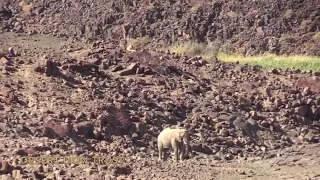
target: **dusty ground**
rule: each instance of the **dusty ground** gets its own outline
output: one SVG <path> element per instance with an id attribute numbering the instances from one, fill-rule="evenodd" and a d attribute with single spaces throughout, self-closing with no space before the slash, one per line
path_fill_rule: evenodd
<path id="1" fill-rule="evenodd" d="M 259 138 L 276 144 L 280 142 L 280 147 L 259 144 L 253 145 L 247 142 L 240 146 L 228 144 L 230 138 L 234 140 L 244 135 L 227 135 L 217 126 L 218 122 L 213 126 L 209 123 L 188 122 L 188 119 L 197 119 L 197 112 L 189 112 L 186 122 L 196 133 L 201 131 L 207 139 L 202 149 L 197 146 L 196 136 L 194 136 L 193 147 L 194 153 L 192 158 L 178 164 L 170 162 L 157 162 L 157 152 L 152 143 L 148 146 L 148 141 L 155 142 L 154 139 L 159 131 L 155 122 L 148 123 L 146 129 L 140 128 L 146 124 L 138 122 L 136 133 L 131 135 L 113 136 L 110 130 L 104 130 L 106 134 L 101 138 L 95 126 L 95 116 L 90 117 L 90 112 L 95 113 L 103 102 L 129 102 L 127 97 L 119 101 L 119 94 L 114 96 L 109 94 L 119 91 L 111 82 L 122 84 L 117 78 L 122 78 L 125 85 L 132 78 L 143 84 L 150 82 L 152 76 L 127 75 L 121 76 L 107 68 L 108 77 L 96 79 L 91 75 L 81 79 L 81 83 L 75 83 L 60 75 L 56 77 L 49 76 L 35 71 L 36 66 L 49 67 L 42 62 L 50 58 L 62 62 L 71 57 L 82 59 L 87 56 L 87 52 L 92 52 L 96 50 L 107 49 L 107 44 L 101 48 L 86 44 L 47 36 L 37 35 L 29 36 L 24 34 L 2 33 L 0 40 L 1 48 L 6 55 L 9 47 L 13 47 L 16 55 L 9 58 L 12 66 L 1 74 L 1 85 L 14 89 L 14 98 L 5 95 L 2 88 L 2 102 L 3 110 L 1 126 L 1 156 L 9 162 L 2 161 L 1 171 L 2 179 L 7 179 L 11 176 L 17 179 L 22 178 L 40 179 L 45 177 L 49 179 L 65 179 L 85 177 L 89 179 L 105 179 L 109 178 L 136 179 L 320 179 L 319 169 L 320 167 L 318 137 L 316 127 L 309 123 L 301 126 L 304 130 L 295 125 L 283 124 L 290 120 L 275 119 L 273 123 L 282 123 L 280 127 L 298 135 L 279 134 L 271 137 L 276 141 L 264 137 L 273 133 L 262 134 Z M 47 155 L 68 156 L 74 154 L 81 154 L 87 157 L 92 156 L 125 157 L 127 163 L 117 164 L 107 163 L 107 165 L 88 164 L 82 165 L 49 165 L 37 166 L 26 165 L 16 161 L 25 155 L 36 156 L 38 155 Z M 85 143 L 80 140 L 80 145 L 74 142 L 73 135 L 69 134 L 70 129 L 65 130 L 65 123 L 70 123 L 74 125 L 75 133 L 86 138 Z M 46 131 L 42 134 L 37 132 L 37 126 L 41 129 L 49 127 L 61 136 L 68 136 L 73 141 L 56 138 Z M 281 81 L 289 87 L 294 80 L 288 80 L 288 75 L 276 75 L 271 73 L 266 82 L 272 82 L 273 77 L 280 77 Z M 216 77 L 210 84 L 219 84 L 228 91 L 230 87 L 224 77 Z M 190 69 L 185 71 L 202 73 L 210 77 L 204 66 L 200 69 L 189 64 Z M 46 117 L 51 114 L 56 121 L 54 127 L 46 125 Z M 161 86 L 151 84 L 142 87 L 156 92 Z M 179 93 L 183 95 L 182 89 L 178 88 L 162 92 L 165 94 Z M 218 108 L 214 106 L 204 111 L 214 118 L 219 116 L 208 111 L 214 108 Z M 247 82 L 240 79 L 233 86 L 244 86 Z M 210 89 L 206 95 L 199 95 L 201 99 L 210 99 Z M 107 96 L 102 98 L 93 93 L 93 89 Z M 267 117 L 268 111 L 257 111 L 259 115 Z M 230 154 L 231 150 L 227 147 L 239 148 L 237 152 Z M 106 85 L 102 87 L 94 83 L 102 80 Z M 84 130 L 79 130 L 78 124 L 86 124 Z M 177 115 L 168 115 L 169 119 L 180 117 Z M 195 74 L 194 81 L 199 83 L 199 77 Z M 135 87 L 130 89 L 136 93 L 140 90 Z M 79 117 L 82 113 L 86 114 L 87 119 Z M 206 107 L 199 101 L 198 107 L 203 108 Z M 249 88 L 244 87 L 243 91 L 250 93 Z M 314 135 L 310 135 L 311 128 L 315 129 Z M 144 114 L 141 118 L 147 121 L 147 115 Z M 216 136 L 223 139 L 210 139 L 210 137 Z M 319 121 L 319 117 L 316 114 L 314 122 Z M 237 76 L 231 76 L 230 84 Z M 318 87 L 318 80 L 312 87 Z M 170 79 L 170 75 L 162 75 L 166 78 Z M 137 115 L 131 110 L 131 116 Z M 208 152 L 208 148 L 217 153 Z M 268 71 L 260 71 L 261 75 Z M 171 77 L 178 82 L 177 77 Z M 94 124 L 93 129 L 88 124 Z M 266 89 L 262 85 L 259 89 Z M 279 92 L 277 97 L 281 97 L 281 93 Z M 263 147 L 268 151 L 261 151 Z M 111 53 L 102 53 L 106 56 Z M 89 135 L 91 130 L 94 136 Z M 264 120 L 258 120 L 261 124 Z M 277 140 L 277 136 L 283 138 Z M 287 137 L 292 141 L 286 141 Z M 220 100 L 216 98 L 216 103 Z M 219 143 L 219 147 L 214 145 Z M 223 151 L 224 147 L 228 151 Z M 202 121 L 201 117 L 198 121 Z"/>
<path id="2" fill-rule="evenodd" d="M 211 156 L 198 158 L 195 160 L 189 160 L 178 165 L 165 163 L 159 165 L 157 162 L 153 162 L 148 173 L 141 168 L 141 172 L 134 172 L 134 174 L 138 174 L 143 177 L 147 173 L 150 179 L 168 179 L 246 179 L 319 179 L 320 175 L 318 171 L 320 165 L 317 156 L 319 156 L 318 149 L 319 151 L 319 145 L 314 146 L 309 146 L 303 147 L 301 146 L 289 148 L 278 152 L 271 153 L 273 158 L 260 159 L 260 158 L 239 159 L 231 162 L 223 162 L 216 160 Z"/>
<path id="3" fill-rule="evenodd" d="M 221 62 L 217 59 L 205 60 L 200 57 L 190 57 L 157 50 L 177 41 L 199 40 L 226 52 L 235 51 L 245 54 L 257 54 L 267 52 L 283 54 L 302 54 L 319 55 L 319 44 L 315 38 L 320 28 L 319 4 L 316 0 L 300 1 L 242 1 L 228 0 L 211 2 L 205 1 L 174 1 L 159 3 L 151 3 L 144 1 L 65 1 L 49 0 L 35 1 L 5 0 L 0 2 L 0 139 L 0 174 L 2 179 L 193 179 L 320 179 L 319 143 L 320 139 L 320 73 L 301 71 L 297 69 L 264 69 L 260 67 Z M 159 162 L 157 158 L 156 138 L 162 129 L 168 126 L 178 126 L 190 129 L 192 157 L 177 164 L 171 161 Z M 146 37 L 151 41 L 151 48 L 132 53 L 125 50 L 124 34 L 127 38 Z M 60 159 L 56 161 L 47 157 L 69 158 L 73 156 L 77 159 Z M 35 159 L 40 157 L 47 161 L 40 164 Z M 204 2 L 203 6 L 196 6 L 200 2 Z"/>

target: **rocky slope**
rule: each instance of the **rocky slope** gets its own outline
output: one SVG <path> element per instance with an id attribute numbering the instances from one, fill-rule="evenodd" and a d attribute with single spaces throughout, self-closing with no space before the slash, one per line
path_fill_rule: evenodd
<path id="1" fill-rule="evenodd" d="M 177 40 L 182 32 L 182 39 L 194 38 L 205 41 L 218 37 L 226 44 L 233 42 L 232 46 L 246 48 L 246 52 L 272 51 L 317 54 L 317 45 L 311 38 L 319 28 L 316 1 L 286 1 L 287 4 L 268 2 L 247 4 L 241 1 L 207 2 L 197 9 L 194 2 L 167 2 L 159 5 L 143 1 L 122 2 L 88 1 L 50 1 L 2 1 L 0 8 L 1 27 L 3 31 L 0 35 L 0 135 L 1 143 L 0 148 L 1 160 L 0 173 L 3 179 L 17 178 L 44 179 L 70 179 L 83 177 L 90 179 L 223 179 L 249 178 L 317 178 L 319 144 L 320 112 L 320 73 L 301 71 L 297 69 L 264 69 L 259 66 L 251 66 L 222 62 L 215 58 L 208 60 L 151 49 L 130 53 L 119 42 L 124 24 L 128 36 L 134 37 L 149 35 L 155 42 L 166 43 Z M 190 129 L 192 154 L 186 161 L 176 164 L 169 161 L 157 162 L 156 138 L 160 131 L 166 126 L 178 126 Z M 38 161 L 26 162 L 26 157 L 49 157 L 68 157 L 75 156 L 85 158 L 78 162 L 64 159 L 57 161 L 51 160 L 40 165 Z M 290 32 L 296 43 L 295 47 L 280 45 L 281 34 Z M 291 16 L 283 19 L 283 13 L 289 9 L 293 10 Z M 301 29 L 302 16 L 310 22 Z M 277 43 L 267 47 L 271 36 Z M 257 29 L 266 32 L 253 37 Z M 251 14 L 243 14 L 246 6 Z M 292 163 L 305 168 L 294 168 Z M 290 18 L 294 23 L 287 24 Z M 283 168 L 278 170 L 275 164 Z M 232 27 L 245 28 L 241 30 Z"/>
<path id="2" fill-rule="evenodd" d="M 8 20 L 2 23 L 3 28 L 32 33 L 52 34 L 60 36 L 95 39 L 100 38 L 108 39 L 123 38 L 123 31 L 127 37 L 150 37 L 155 43 L 168 44 L 182 40 L 195 40 L 210 43 L 226 52 L 240 52 L 248 55 L 268 52 L 282 54 L 300 54 L 319 55 L 320 42 L 314 37 L 320 28 L 320 9 L 318 0 L 290 0 L 244 1 L 231 0 L 211 1 L 204 0 L 198 1 L 168 1 L 158 2 L 137 0 L 133 1 L 82 1 L 66 0 L 62 2 L 56 0 L 36 1 L 4 0 L 2 4 L 3 9 L 0 13 L 0 18 Z"/>
<path id="3" fill-rule="evenodd" d="M 108 173 L 115 176 L 130 174 L 131 170 L 137 171 L 136 166 L 147 166 L 134 164 L 138 158 L 157 158 L 156 137 L 163 128 L 169 126 L 182 126 L 190 129 L 193 154 L 188 161 L 192 162 L 205 155 L 222 162 L 242 158 L 267 157 L 271 152 L 298 144 L 319 142 L 319 120 L 320 116 L 319 105 L 319 73 L 303 72 L 293 69 L 277 69 L 265 70 L 258 66 L 247 66 L 223 62 L 213 58 L 210 63 L 200 57 L 181 56 L 167 52 L 145 51 L 130 53 L 124 51 L 114 42 L 97 41 L 90 45 L 37 35 L 29 36 L 4 33 L 2 40 L 3 53 L 1 59 L 2 66 L 1 83 L 1 136 L 3 141 L 8 143 L 2 145 L 2 157 L 8 157 L 11 169 L 4 169 L 2 173 L 10 172 L 13 176 L 36 177 L 51 177 L 54 170 L 37 170 L 14 159 L 26 156 L 64 156 L 75 155 L 87 157 L 110 156 L 114 158 L 127 158 L 127 164 L 111 167 L 106 171 L 98 170 L 100 179 Z M 78 176 L 80 172 L 75 170 L 86 166 L 71 165 L 71 173 L 63 173 L 61 168 L 55 168 L 61 173 L 53 175 L 57 178 Z M 91 169 L 87 176 L 96 175 L 95 170 Z M 90 168 L 104 168 L 94 164 Z M 302 77 L 307 81 L 300 82 Z M 16 170 L 22 175 L 16 175 Z M 22 172 L 16 168 L 23 168 Z"/>

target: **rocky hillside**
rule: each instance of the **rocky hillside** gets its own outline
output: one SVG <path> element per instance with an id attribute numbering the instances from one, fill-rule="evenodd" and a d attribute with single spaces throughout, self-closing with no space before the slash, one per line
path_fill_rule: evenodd
<path id="1" fill-rule="evenodd" d="M 270 152 L 302 143 L 319 143 L 320 98 L 319 73 L 303 72 L 293 69 L 277 69 L 265 70 L 258 66 L 246 66 L 221 62 L 215 58 L 210 63 L 200 57 L 181 56 L 167 52 L 145 51 L 131 53 L 125 52 L 114 42 L 97 41 L 89 46 L 75 41 L 69 41 L 36 35 L 29 36 L 4 33 L 1 38 L 3 50 L 1 61 L 2 65 L 0 99 L 1 97 L 1 137 L 5 144 L 1 146 L 2 157 L 52 155 L 62 156 L 77 155 L 88 157 L 105 155 L 128 159 L 127 164 L 110 168 L 103 174 L 99 174 L 100 179 L 107 174 L 115 176 L 128 175 L 131 170 L 136 173 L 147 172 L 133 167 L 147 167 L 148 164 L 135 163 L 136 158 L 148 158 L 157 157 L 156 137 L 163 128 L 169 126 L 181 126 L 190 129 L 193 157 L 185 163 L 193 164 L 199 157 L 206 155 L 221 161 L 252 157 L 266 157 Z M 50 170 L 36 170 L 37 174 L 32 174 L 34 166 L 16 164 L 4 165 L 11 167 L 0 172 L 15 175 L 17 168 L 24 169 L 24 177 L 51 177 Z M 72 166 L 68 175 L 55 175 L 55 177 L 78 177 L 82 172 L 77 171 L 78 166 Z M 90 166 L 90 172 L 96 172 L 96 168 L 104 168 L 96 165 Z M 91 173 L 83 175 L 91 177 Z"/>
<path id="2" fill-rule="evenodd" d="M 319 29 L 319 13 L 316 1 L 245 1 L 204 1 L 201 7 L 196 2 L 170 1 L 161 4 L 141 1 L 54 1 L 1 1 L 0 12 L 0 70 L 0 157 L 0 174 L 2 179 L 22 178 L 41 179 L 76 179 L 82 177 L 89 179 L 238 179 L 240 175 L 244 178 L 295 178 L 318 177 L 320 129 L 320 73 L 295 69 L 264 69 L 260 67 L 221 62 L 217 57 L 209 60 L 153 49 L 129 52 L 122 47 L 123 29 L 129 38 L 149 36 L 153 43 L 164 45 L 168 43 L 193 39 L 204 41 L 222 42 L 221 50 L 236 50 L 246 54 L 266 52 L 319 54 L 317 42 L 313 38 Z M 161 130 L 169 126 L 185 127 L 190 130 L 192 154 L 185 161 L 175 164 L 170 161 L 157 162 L 158 153 L 156 139 Z M 35 165 L 21 161 L 23 157 L 34 157 L 53 156 L 66 157 L 73 156 L 89 158 L 100 157 L 109 158 L 99 162 L 80 163 L 60 161 L 53 164 L 44 163 Z M 294 169 L 294 164 L 302 165 L 308 170 Z M 276 165 L 287 167 L 279 170 Z"/>
<path id="3" fill-rule="evenodd" d="M 55 0 L 28 1 L 12 0 L 4 0 L 0 9 L 0 19 L 4 19 L 1 28 L 32 33 L 51 34 L 60 36 L 96 39 L 123 38 L 124 30 L 127 36 L 132 38 L 141 37 L 149 37 L 154 42 L 165 44 L 176 42 L 180 40 L 193 40 L 210 43 L 226 52 L 239 52 L 245 54 L 257 54 L 266 52 L 284 54 L 298 54 L 320 55 L 320 41 L 318 37 L 320 28 L 320 9 L 318 0 L 275 0 L 257 1 L 253 0 L 245 1 L 232 0 L 210 1 L 205 0 L 197 1 L 170 1 L 156 2 L 140 0 L 128 1 L 110 1 L 98 0 L 84 1 L 66 0 L 62 2 Z"/>

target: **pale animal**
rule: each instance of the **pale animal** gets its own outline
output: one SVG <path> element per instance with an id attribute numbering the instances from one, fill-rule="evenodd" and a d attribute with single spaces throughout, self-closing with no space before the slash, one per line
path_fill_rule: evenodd
<path id="1" fill-rule="evenodd" d="M 179 128 L 175 129 L 169 128 L 165 128 L 159 135 L 157 140 L 158 142 L 159 160 L 167 159 L 165 158 L 168 150 L 173 148 L 175 160 L 177 163 L 178 159 L 178 155 L 180 160 L 184 160 L 184 151 L 186 148 L 186 154 L 190 153 L 189 152 L 189 132 L 185 129 Z"/>

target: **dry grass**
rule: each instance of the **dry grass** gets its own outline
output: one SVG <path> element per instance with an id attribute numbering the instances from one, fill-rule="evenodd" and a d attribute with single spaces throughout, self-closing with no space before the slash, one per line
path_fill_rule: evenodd
<path id="1" fill-rule="evenodd" d="M 135 49 L 139 49 L 144 47 L 148 45 L 149 43 L 150 45 L 151 40 L 147 37 L 141 37 L 133 39 L 128 39 L 127 42 L 128 47 L 129 45 L 133 45 L 131 46 Z"/>
<path id="2" fill-rule="evenodd" d="M 203 43 L 189 42 L 185 42 L 187 43 L 180 44 L 176 44 L 170 47 L 169 50 L 178 54 L 180 54 L 185 53 L 186 55 L 193 56 L 201 55 L 203 57 L 207 59 L 211 59 L 210 58 L 215 56 L 217 54 L 213 53 L 216 52 L 213 47 L 207 45 Z"/>
<path id="3" fill-rule="evenodd" d="M 313 38 L 315 41 L 315 42 L 320 44 L 320 32 L 316 33 L 313 37 Z"/>
<path id="4" fill-rule="evenodd" d="M 196 14 L 199 10 L 201 7 L 201 5 L 200 4 L 196 4 L 192 6 L 190 10 L 191 13 Z"/>
<path id="5" fill-rule="evenodd" d="M 291 44 L 296 42 L 296 41 L 292 35 L 288 34 L 282 34 L 280 40 L 279 38 L 280 43 L 287 43 Z"/>
<path id="6" fill-rule="evenodd" d="M 292 9 L 289 9 L 285 11 L 284 16 L 285 19 L 289 19 L 292 18 L 294 14 Z"/>
<path id="7" fill-rule="evenodd" d="M 214 46 L 209 46 L 202 44 L 191 42 L 181 44 L 177 44 L 170 47 L 170 51 L 180 54 L 185 53 L 186 55 L 193 56 L 199 55 L 206 59 L 209 59 L 213 57 L 217 54 L 217 56 L 221 61 L 230 62 L 235 62 L 239 61 L 241 64 L 260 65 L 267 68 L 298 68 L 302 70 L 309 70 L 320 71 L 320 56 L 290 55 L 292 56 L 280 55 L 268 54 L 256 56 L 247 56 L 235 54 L 217 53 Z"/>

